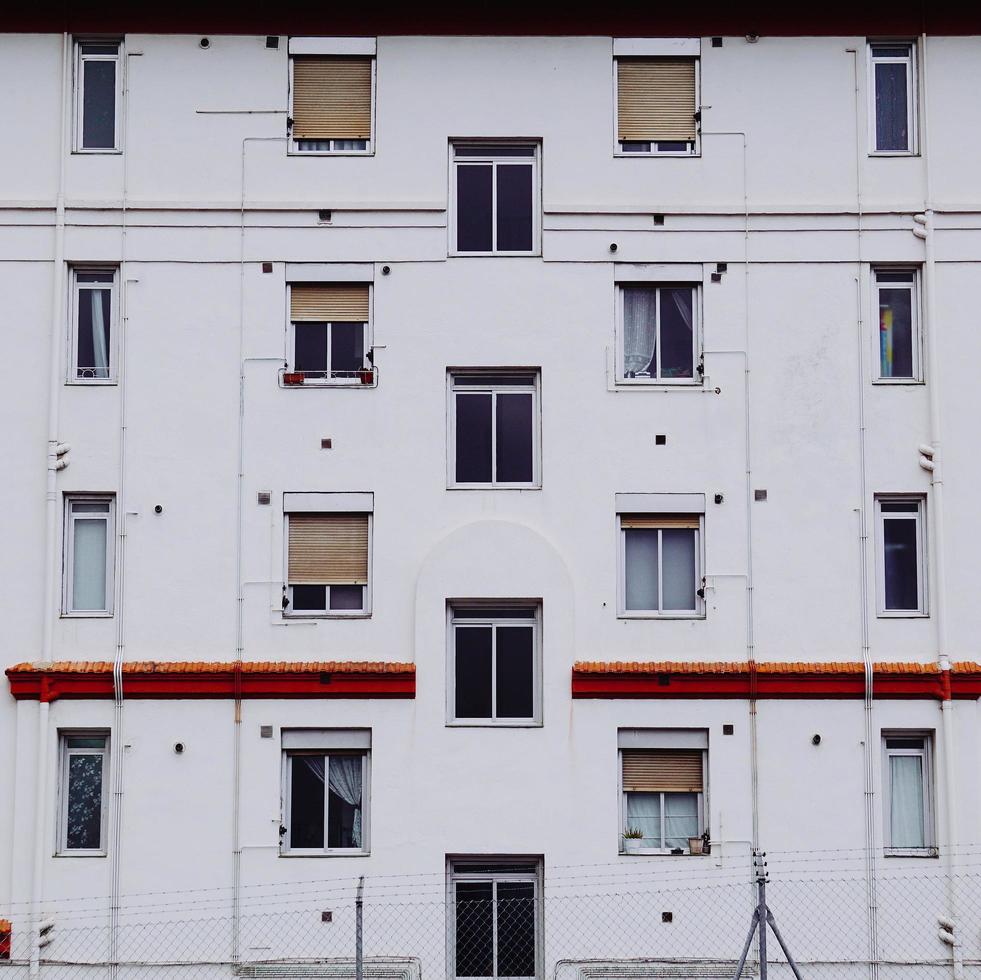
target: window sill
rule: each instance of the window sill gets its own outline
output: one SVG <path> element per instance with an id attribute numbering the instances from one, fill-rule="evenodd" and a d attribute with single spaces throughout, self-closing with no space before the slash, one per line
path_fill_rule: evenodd
<path id="1" fill-rule="evenodd" d="M 347 848 L 322 851 L 305 851 L 301 850 L 287 851 L 281 850 L 278 856 L 281 858 L 311 858 L 315 859 L 334 858 L 358 858 L 370 856 L 370 850 L 354 849 L 345 849 Z"/>
<path id="2" fill-rule="evenodd" d="M 920 848 L 895 848 L 885 847 L 882 855 L 886 858 L 902 858 L 904 857 L 922 859 L 924 858 L 931 859 L 939 858 L 939 849 L 935 846 Z"/>
<path id="3" fill-rule="evenodd" d="M 305 151 L 291 148 L 286 151 L 288 157 L 371 157 L 375 155 L 375 150 L 349 150 L 327 151 Z"/>
<path id="4" fill-rule="evenodd" d="M 682 611 L 675 613 L 636 611 L 622 611 L 617 613 L 617 618 L 623 620 L 680 620 L 703 621 L 707 618 L 705 612 L 691 611 Z"/>
<path id="5" fill-rule="evenodd" d="M 873 378 L 872 385 L 891 386 L 925 386 L 925 380 L 920 378 Z"/>
<path id="6" fill-rule="evenodd" d="M 892 619 L 929 619 L 929 613 L 921 611 L 903 610 L 892 611 L 886 610 L 877 612 L 877 618 L 889 620 Z"/>
<path id="7" fill-rule="evenodd" d="M 615 150 L 613 152 L 614 158 L 624 159 L 627 158 L 644 159 L 659 158 L 700 158 L 702 154 L 698 152 L 668 151 L 659 151 L 627 152 Z"/>
<path id="8" fill-rule="evenodd" d="M 543 488 L 540 483 L 532 484 L 449 484 L 446 490 L 471 490 L 512 491 L 519 491 L 526 490 L 539 491 Z"/>
<path id="9" fill-rule="evenodd" d="M 525 728 L 543 728 L 543 722 L 534 720 L 501 721 L 488 719 L 451 720 L 446 721 L 446 728 Z"/>
<path id="10" fill-rule="evenodd" d="M 111 619 L 114 614 L 110 611 L 104 611 L 100 612 L 96 611 L 63 611 L 60 615 L 60 619 Z"/>
<path id="11" fill-rule="evenodd" d="M 868 154 L 869 158 L 893 158 L 897 157 L 904 158 L 915 158 L 920 156 L 920 153 L 916 151 L 870 151 Z"/>
<path id="12" fill-rule="evenodd" d="M 370 390 L 378 387 L 377 379 L 367 383 L 356 380 L 349 380 L 345 379 L 340 381 L 310 380 L 305 379 L 301 384 L 287 384 L 280 376 L 279 387 L 286 390 L 319 389 L 363 389 Z"/>
<path id="13" fill-rule="evenodd" d="M 296 622 L 326 620 L 363 620 L 370 619 L 372 615 L 370 611 L 354 611 L 347 613 L 336 611 L 329 612 L 320 612 L 285 614 L 281 615 L 284 622 Z"/>
<path id="14" fill-rule="evenodd" d="M 85 156 L 94 155 L 110 155 L 121 156 L 123 152 L 122 149 L 92 148 L 90 149 L 73 149 L 71 155 Z"/>
<path id="15" fill-rule="evenodd" d="M 630 857 L 636 856 L 649 857 L 702 858 L 711 858 L 711 854 L 703 854 L 693 855 L 690 851 L 685 850 L 680 854 L 673 854 L 669 849 L 647 848 L 638 849 L 629 851 L 620 849 L 619 856 Z"/>
<path id="16" fill-rule="evenodd" d="M 541 248 L 529 251 L 464 251 L 450 250 L 448 256 L 452 258 L 457 257 L 541 257 Z"/>
<path id="17" fill-rule="evenodd" d="M 614 382 L 615 387 L 629 389 L 637 388 L 644 389 L 655 389 L 665 391 L 683 389 L 703 390 L 705 386 L 703 380 L 683 379 L 672 381 L 662 379 L 620 378 Z"/>
<path id="18" fill-rule="evenodd" d="M 66 379 L 65 385 L 71 387 L 108 387 L 118 386 L 118 381 L 115 377 L 110 379 L 89 380 L 85 379 Z"/>
<path id="19" fill-rule="evenodd" d="M 54 858 L 107 858 L 107 852 L 103 851 L 77 850 L 79 851 L 68 850 L 63 851 L 56 851 L 53 855 Z"/>

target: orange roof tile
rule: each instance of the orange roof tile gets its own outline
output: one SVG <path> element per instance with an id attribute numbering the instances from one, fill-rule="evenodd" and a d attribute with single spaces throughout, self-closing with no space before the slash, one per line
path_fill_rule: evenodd
<path id="1" fill-rule="evenodd" d="M 238 667 L 242 673 L 380 673 L 413 674 L 416 668 L 413 663 L 361 661 L 294 662 L 272 661 L 265 662 L 249 661 L 238 664 L 234 662 L 205 662 L 134 661 L 123 663 L 123 674 L 142 673 L 177 674 L 212 673 L 233 671 Z M 6 673 L 34 672 L 79 674 L 112 672 L 114 663 L 107 661 L 57 661 L 49 663 L 20 663 L 7 669 Z"/>
<path id="2" fill-rule="evenodd" d="M 746 673 L 750 670 L 747 662 L 683 662 L 661 661 L 654 662 L 594 661 L 579 661 L 574 666 L 573 670 L 580 673 L 601 674 L 674 673 L 703 674 L 723 674 Z M 757 662 L 755 671 L 760 674 L 864 674 L 864 665 L 858 661 L 840 662 Z M 940 673 L 937 663 L 891 662 L 878 662 L 873 665 L 875 672 L 923 675 Z M 955 672 L 971 673 L 981 671 L 981 665 L 969 662 L 961 662 L 953 665 Z"/>

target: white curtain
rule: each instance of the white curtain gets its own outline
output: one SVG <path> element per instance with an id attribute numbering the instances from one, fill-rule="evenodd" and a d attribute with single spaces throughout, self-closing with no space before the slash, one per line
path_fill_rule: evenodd
<path id="1" fill-rule="evenodd" d="M 106 608 L 106 589 L 107 523 L 103 520 L 76 519 L 73 523 L 72 608 L 77 611 L 88 610 L 102 610 Z"/>
<path id="2" fill-rule="evenodd" d="M 642 374 L 654 374 L 652 363 L 655 355 L 656 335 L 656 313 L 657 291 L 656 287 L 643 287 L 631 286 L 623 289 L 624 319 L 624 372 L 627 377 Z"/>
<path id="3" fill-rule="evenodd" d="M 93 355 L 93 376 L 97 378 L 109 378 L 108 341 L 108 312 L 107 307 L 110 293 L 106 290 L 94 289 L 89 291 L 91 299 L 92 343 Z"/>
<path id="4" fill-rule="evenodd" d="M 329 764 L 329 789 L 355 809 L 352 833 L 353 845 L 360 848 L 362 844 L 362 809 L 361 805 L 362 785 L 362 758 L 358 756 L 331 756 Z M 322 784 L 325 780 L 324 756 L 302 756 L 304 762 Z"/>
<path id="5" fill-rule="evenodd" d="M 691 610 L 695 608 L 696 573 L 695 550 L 695 531 L 691 529 L 663 529 L 662 533 L 662 601 L 664 610 Z"/>
<path id="6" fill-rule="evenodd" d="M 647 847 L 661 847 L 660 802 L 660 794 L 652 792 L 627 792 L 627 798 L 626 829 L 640 829 L 643 833 L 642 846 Z"/>
<path id="7" fill-rule="evenodd" d="M 625 607 L 629 610 L 658 610 L 658 531 L 654 529 L 642 529 L 637 528 L 625 530 Z"/>
<path id="8" fill-rule="evenodd" d="M 922 757 L 911 755 L 894 755 L 890 757 L 891 835 L 891 847 L 912 848 L 925 846 Z"/>
<path id="9" fill-rule="evenodd" d="M 664 794 L 665 818 L 665 846 L 687 848 L 689 837 L 699 836 L 697 794 L 672 792 Z"/>
<path id="10" fill-rule="evenodd" d="M 673 300 L 674 305 L 681 316 L 690 334 L 693 328 L 693 302 L 692 304 L 693 291 L 688 288 L 674 288 L 669 291 Z"/>

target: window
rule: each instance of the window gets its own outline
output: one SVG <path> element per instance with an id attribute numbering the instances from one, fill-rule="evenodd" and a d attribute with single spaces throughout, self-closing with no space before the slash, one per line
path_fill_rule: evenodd
<path id="1" fill-rule="evenodd" d="M 365 729 L 339 730 L 298 730 L 283 730 L 283 853 L 311 855 L 318 854 L 368 852 L 368 797 L 371 732 Z"/>
<path id="2" fill-rule="evenodd" d="M 366 371 L 369 381 L 374 377 L 369 362 L 369 288 L 367 283 L 342 284 L 328 283 L 296 283 L 290 285 L 291 357 L 291 373 L 301 374 L 303 384 L 361 384 Z"/>
<path id="3" fill-rule="evenodd" d="M 689 839 L 700 837 L 707 828 L 704 803 L 707 766 L 708 735 L 704 730 L 659 731 L 655 730 L 622 729 L 618 734 L 621 804 L 621 850 L 667 853 L 679 850 L 690 852 Z"/>
<path id="4" fill-rule="evenodd" d="M 119 41 L 95 40 L 76 41 L 74 152 L 118 152 L 121 146 L 119 129 L 122 88 L 120 67 L 121 61 L 121 45 Z"/>
<path id="5" fill-rule="evenodd" d="M 931 736 L 915 732 L 893 732 L 883 734 L 885 834 L 887 851 L 896 854 L 922 852 L 935 846 L 933 832 L 932 781 Z"/>
<path id="6" fill-rule="evenodd" d="M 108 797 L 108 736 L 104 733 L 72 732 L 62 734 L 60 740 L 61 763 L 58 852 L 80 855 L 104 855 L 106 851 L 106 821 Z"/>
<path id="7" fill-rule="evenodd" d="M 915 152 L 916 128 L 915 101 L 916 97 L 915 44 L 908 42 L 869 42 L 870 86 L 872 97 L 870 116 L 873 123 L 873 153 L 906 154 Z"/>
<path id="8" fill-rule="evenodd" d="M 539 899 L 541 891 L 541 864 L 538 859 L 452 859 L 449 864 L 448 926 L 450 953 L 454 977 L 507 978 L 533 978 L 541 976 L 542 909 Z"/>
<path id="9" fill-rule="evenodd" d="M 113 580 L 114 498 L 110 496 L 73 496 L 66 498 L 64 546 L 64 583 L 63 610 L 66 615 L 93 616 L 112 615 Z"/>
<path id="10" fill-rule="evenodd" d="M 690 284 L 662 285 L 631 283 L 618 286 L 618 381 L 632 383 L 691 383 L 701 381 L 703 368 L 699 354 L 699 337 L 696 287 Z"/>
<path id="11" fill-rule="evenodd" d="M 874 295 L 876 302 L 879 348 L 877 380 L 907 382 L 921 380 L 918 302 L 918 276 L 916 270 L 878 269 L 874 271 Z"/>
<path id="12" fill-rule="evenodd" d="M 287 589 L 285 613 L 299 616 L 324 615 L 336 616 L 365 615 L 370 612 L 369 571 L 370 539 L 370 515 L 365 513 L 288 513 L 286 517 L 287 529 Z"/>
<path id="13" fill-rule="evenodd" d="M 532 370 L 502 371 L 451 371 L 448 375 L 450 407 L 449 486 L 454 487 L 540 487 L 539 444 L 539 372 Z"/>
<path id="14" fill-rule="evenodd" d="M 698 125 L 698 89 L 699 59 L 687 57 L 621 57 L 614 60 L 616 96 L 616 137 L 615 154 L 620 155 L 652 154 L 663 155 L 694 155 L 697 151 Z"/>
<path id="15" fill-rule="evenodd" d="M 95 384 L 115 381 L 115 360 L 116 288 L 117 276 L 115 268 L 72 268 L 72 294 L 70 315 L 71 331 L 71 366 L 69 382 Z"/>
<path id="16" fill-rule="evenodd" d="M 292 150 L 303 153 L 370 153 L 372 149 L 374 62 L 373 57 L 312 55 L 291 57 L 291 114 L 290 118 Z"/>
<path id="17" fill-rule="evenodd" d="M 539 145 L 513 143 L 451 143 L 451 207 L 452 251 L 456 253 L 528 254 L 539 251 Z"/>
<path id="18" fill-rule="evenodd" d="M 477 725 L 537 725 L 541 723 L 540 605 L 530 603 L 472 604 L 461 603 L 449 606 L 448 718 L 450 723 Z"/>
<path id="19" fill-rule="evenodd" d="M 924 512 L 925 499 L 921 496 L 899 497 L 876 497 L 876 513 L 879 543 L 879 562 L 878 587 L 880 616 L 927 616 L 926 563 Z"/>
<path id="20" fill-rule="evenodd" d="M 701 571 L 701 516 L 696 514 L 620 514 L 620 615 L 653 615 L 669 617 L 691 617 L 703 614 Z"/>

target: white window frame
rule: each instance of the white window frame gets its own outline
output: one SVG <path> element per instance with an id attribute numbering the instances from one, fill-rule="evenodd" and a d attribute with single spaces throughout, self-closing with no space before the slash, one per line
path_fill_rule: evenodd
<path id="1" fill-rule="evenodd" d="M 883 824 L 884 854 L 888 857 L 910 856 L 915 857 L 936 856 L 937 850 L 935 831 L 934 806 L 935 773 L 933 732 L 921 730 L 883 730 L 881 734 L 883 807 Z M 892 847 L 891 842 L 891 827 L 892 789 L 890 757 L 895 756 L 916 756 L 922 758 L 923 792 L 924 845 L 920 848 Z M 891 738 L 922 739 L 922 749 L 889 749 L 886 742 Z"/>
<path id="2" fill-rule="evenodd" d="M 543 669 L 542 646 L 542 604 L 540 599 L 491 601 L 487 600 L 466 601 L 457 599 L 446 603 L 446 675 L 447 679 L 446 706 L 448 727 L 542 727 L 542 673 Z M 533 716 L 526 718 L 496 718 L 497 695 L 496 654 L 497 627 L 531 626 L 533 630 Z M 492 626 L 491 692 L 492 696 L 492 716 L 488 718 L 457 718 L 455 714 L 456 676 L 455 649 L 455 626 Z M 517 608 L 534 607 L 534 614 L 527 618 L 492 616 L 491 610 L 512 606 Z M 478 609 L 482 606 L 488 607 L 488 616 L 458 617 L 455 610 L 459 608 Z"/>
<path id="3" fill-rule="evenodd" d="M 917 111 L 918 93 L 917 46 L 916 40 L 904 39 L 894 40 L 868 39 L 867 46 L 868 128 L 869 156 L 918 156 L 918 115 Z M 877 130 L 875 64 L 905 64 L 907 79 L 907 130 L 910 144 L 906 150 L 886 149 L 880 151 L 877 147 Z M 907 57 L 875 57 L 872 53 L 873 46 L 907 46 L 909 53 Z"/>
<path id="4" fill-rule="evenodd" d="M 615 282 L 616 294 L 615 334 L 616 366 L 616 385 L 639 387 L 704 387 L 704 356 L 702 336 L 702 291 L 700 282 L 688 281 L 657 281 L 619 280 Z M 657 377 L 643 378 L 625 378 L 624 373 L 624 342 L 625 338 L 624 299 L 625 290 L 634 287 L 657 288 L 656 319 L 656 341 Z M 693 378 L 664 378 L 660 376 L 660 357 L 661 353 L 660 324 L 661 291 L 665 288 L 689 288 L 693 291 L 692 312 Z"/>
<path id="5" fill-rule="evenodd" d="M 375 155 L 376 133 L 376 77 L 377 55 L 358 55 L 362 57 L 370 57 L 371 65 L 371 137 L 367 140 L 365 149 L 333 149 L 334 142 L 347 142 L 330 139 L 331 149 L 325 150 L 302 150 L 298 145 L 301 141 L 294 138 L 292 125 L 290 125 L 287 143 L 287 155 L 301 157 L 336 157 L 343 156 L 366 157 Z M 291 121 L 294 116 L 293 108 L 294 86 L 294 71 L 295 55 L 291 53 L 289 57 L 288 76 L 288 115 Z M 317 140 L 311 142 L 329 142 L 326 140 Z"/>
<path id="6" fill-rule="evenodd" d="M 370 855 L 370 795 L 371 749 L 325 749 L 283 749 L 281 753 L 281 800 L 282 824 L 286 833 L 281 834 L 280 857 L 357 857 Z M 291 799 L 292 757 L 306 755 L 325 757 L 325 780 L 329 779 L 329 762 L 332 755 L 360 756 L 362 760 L 362 846 L 358 848 L 334 848 L 327 846 L 329 807 L 329 789 L 325 781 L 324 790 L 324 826 L 325 846 L 321 848 L 295 848 L 290 845 L 292 826 Z"/>
<path id="7" fill-rule="evenodd" d="M 622 514 L 617 514 L 616 520 L 618 539 L 618 578 L 617 582 L 618 600 L 618 617 L 626 619 L 704 619 L 706 614 L 704 597 L 697 594 L 705 588 L 704 529 L 704 514 L 697 514 L 699 525 L 698 529 L 692 529 L 695 535 L 695 579 L 696 585 L 695 608 L 691 610 L 627 610 L 626 605 L 626 534 L 629 529 L 622 527 Z M 658 583 L 659 605 L 663 605 L 663 578 L 662 569 L 663 551 L 660 531 L 664 529 L 658 528 Z"/>
<path id="8" fill-rule="evenodd" d="M 928 565 L 926 511 L 926 497 L 922 494 L 876 494 L 875 500 L 877 593 L 877 617 L 882 618 L 924 618 L 929 615 L 928 598 Z M 883 523 L 885 519 L 913 520 L 917 521 L 917 564 L 918 608 L 914 610 L 885 608 L 885 544 Z M 917 503 L 917 510 L 908 514 L 894 513 L 882 514 L 881 503 Z"/>
<path id="9" fill-rule="evenodd" d="M 449 200 L 449 255 L 463 257 L 498 256 L 532 257 L 541 255 L 542 221 L 542 145 L 540 139 L 489 139 L 483 140 L 451 139 L 448 144 Z M 488 251 L 458 250 L 457 245 L 457 190 L 456 169 L 457 163 L 468 164 L 491 164 L 493 173 L 491 182 L 492 196 L 492 248 Z M 498 166 L 525 165 L 532 164 L 532 249 L 524 251 L 511 251 L 497 250 L 497 186 L 496 173 Z M 513 157 L 494 154 L 491 148 L 504 145 L 534 147 L 534 155 L 525 157 Z M 456 158 L 456 147 L 474 148 L 487 144 L 487 154 Z"/>
<path id="10" fill-rule="evenodd" d="M 612 73 L 613 141 L 613 157 L 624 158 L 696 158 L 701 156 L 701 129 L 700 114 L 702 109 L 701 100 L 701 86 L 700 73 L 701 59 L 700 55 L 678 55 L 678 60 L 693 60 L 695 68 L 695 90 L 696 134 L 690 150 L 668 150 L 662 151 L 655 148 L 657 142 L 683 142 L 681 141 L 650 141 L 651 146 L 650 150 L 624 151 L 618 138 L 619 126 L 618 116 L 619 108 L 618 65 L 620 58 L 613 56 Z M 632 59 L 624 56 L 624 60 L 637 60 L 635 55 Z M 628 141 L 632 142 L 648 142 L 646 141 Z"/>
<path id="11" fill-rule="evenodd" d="M 74 265 L 70 266 L 71 286 L 69 298 L 69 350 L 67 362 L 69 369 L 65 384 L 74 385 L 114 385 L 118 383 L 116 353 L 118 341 L 119 303 L 119 265 L 106 264 L 104 265 Z M 78 324 L 80 309 L 80 293 L 96 289 L 106 289 L 110 290 L 109 349 L 109 369 L 107 378 L 78 377 Z M 112 283 L 79 283 L 78 278 L 79 274 L 112 274 Z"/>
<path id="12" fill-rule="evenodd" d="M 370 618 L 372 614 L 373 544 L 373 511 L 351 511 L 351 513 L 365 513 L 367 517 L 367 530 L 368 536 L 367 549 L 368 567 L 367 582 L 364 587 L 364 599 L 363 608 L 359 610 L 333 610 L 329 609 L 331 585 L 325 584 L 325 603 L 327 607 L 324 611 L 312 610 L 293 611 L 293 586 L 289 581 L 289 524 L 290 512 L 283 512 L 283 581 L 286 588 L 289 605 L 283 612 L 283 618 L 292 620 L 321 619 L 363 619 Z M 330 511 L 326 510 L 321 512 L 329 515 Z M 294 511 L 294 513 L 304 513 L 304 511 Z"/>
<path id="13" fill-rule="evenodd" d="M 496 369 L 478 368 L 474 369 L 455 368 L 447 370 L 447 489 L 541 489 L 542 483 L 541 443 L 541 373 L 539 368 L 504 368 Z M 497 395 L 504 393 L 532 393 L 532 453 L 533 459 L 532 478 L 531 482 L 499 482 L 493 479 L 489 482 L 457 482 L 456 477 L 456 396 L 457 392 L 492 395 L 492 426 L 491 459 L 492 476 L 496 476 L 497 462 Z M 534 374 L 534 385 L 496 384 L 491 382 L 491 377 L 510 374 Z M 476 376 L 483 374 L 488 376 L 488 385 L 457 385 L 454 378 L 458 375 Z"/>
<path id="14" fill-rule="evenodd" d="M 57 830 L 56 856 L 75 857 L 105 857 L 107 853 L 107 840 L 109 792 L 110 733 L 104 729 L 91 730 L 72 729 L 59 731 L 58 825 Z M 69 791 L 69 758 L 75 755 L 100 755 L 102 759 L 102 786 L 100 840 L 100 848 L 68 849 L 67 842 Z M 101 750 L 90 748 L 69 748 L 68 743 L 69 738 L 101 738 L 105 741 Z"/>
<path id="15" fill-rule="evenodd" d="M 543 977 L 544 951 L 544 902 L 544 871 L 541 857 L 492 855 L 446 857 L 446 910 L 447 918 L 446 941 L 446 980 L 456 980 L 456 883 L 494 882 L 494 956 L 495 970 L 498 966 L 497 931 L 497 882 L 532 882 L 535 886 L 535 918 L 536 969 L 534 978 L 501 978 L 501 980 L 539 980 Z M 456 871 L 457 865 L 471 864 L 500 865 L 503 870 L 497 871 L 474 872 Z M 508 872 L 503 869 L 507 866 L 520 863 L 535 864 L 535 871 Z"/>
<path id="16" fill-rule="evenodd" d="M 63 576 L 62 616 L 74 618 L 107 618 L 113 616 L 115 537 L 115 494 L 94 494 L 72 493 L 64 496 Z M 74 523 L 76 519 L 104 520 L 106 537 L 106 581 L 105 586 L 106 608 L 102 610 L 76 610 L 72 607 L 74 556 Z M 108 503 L 108 509 L 104 518 L 88 513 L 75 518 L 74 507 L 76 503 L 90 504 L 95 503 Z"/>
<path id="17" fill-rule="evenodd" d="M 874 375 L 873 382 L 877 384 L 896 385 L 922 384 L 923 344 L 921 325 L 921 281 L 920 268 L 913 266 L 898 266 L 876 265 L 871 267 L 872 316 L 870 321 L 873 325 L 873 357 Z M 908 289 L 911 294 L 911 330 L 913 373 L 911 377 L 888 377 L 881 374 L 881 356 L 879 336 L 879 289 Z M 894 282 L 879 282 L 879 274 L 901 274 L 910 276 L 910 283 Z"/>
<path id="18" fill-rule="evenodd" d="M 124 42 L 122 38 L 76 37 L 74 43 L 73 128 L 73 153 L 82 154 L 118 154 L 122 152 L 123 137 L 122 128 L 123 115 L 122 108 L 123 95 Z M 114 124 L 115 146 L 109 147 L 87 148 L 83 146 L 84 138 L 84 75 L 83 66 L 86 61 L 112 61 L 116 63 L 115 80 L 116 89 L 114 102 L 115 116 Z M 115 55 L 103 54 L 82 54 L 82 46 L 88 44 L 117 44 L 117 51 Z"/>

